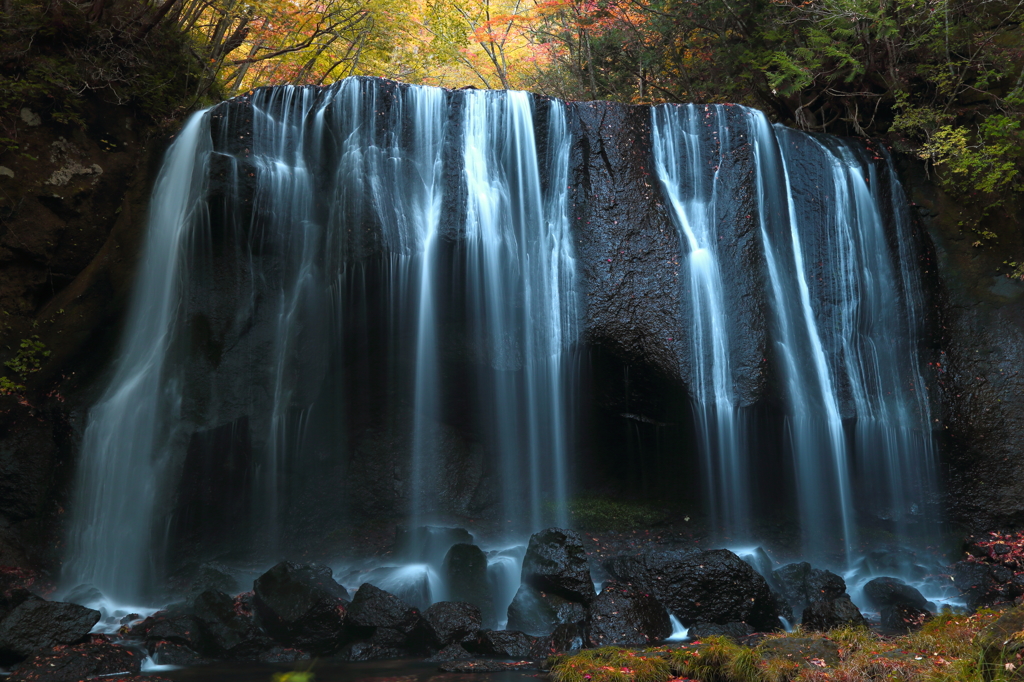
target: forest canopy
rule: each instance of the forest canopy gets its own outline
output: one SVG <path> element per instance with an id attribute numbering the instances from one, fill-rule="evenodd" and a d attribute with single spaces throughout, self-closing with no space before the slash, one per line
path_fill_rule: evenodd
<path id="1" fill-rule="evenodd" d="M 48 96 L 58 117 L 74 120 L 75 99 L 94 89 L 137 101 L 174 119 L 183 111 L 268 84 L 326 84 L 351 75 L 370 75 L 446 87 L 516 88 L 571 99 L 603 99 L 644 104 L 667 102 L 736 102 L 761 108 L 778 121 L 810 131 L 888 139 L 890 143 L 925 160 L 949 189 L 996 206 L 1024 190 L 1024 34 L 1024 0 L 7 0 L 3 0 L 0 94 L 9 113 L 29 97 Z"/>

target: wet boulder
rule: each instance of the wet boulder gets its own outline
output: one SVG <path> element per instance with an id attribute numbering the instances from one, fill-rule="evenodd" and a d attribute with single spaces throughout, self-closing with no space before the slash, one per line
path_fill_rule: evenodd
<path id="1" fill-rule="evenodd" d="M 611 581 L 605 584 L 601 592 L 590 606 L 587 619 L 587 643 L 592 647 L 613 645 L 620 646 L 643 646 L 666 639 L 672 632 L 670 619 L 664 607 L 650 593 Z"/>
<path id="2" fill-rule="evenodd" d="M 522 567 L 522 583 L 541 591 L 555 594 L 567 600 L 588 605 L 596 596 L 583 543 L 579 535 L 572 530 L 550 528 L 531 536 Z"/>
<path id="3" fill-rule="evenodd" d="M 428 662 L 437 662 L 435 663 L 454 661 L 467 660 L 475 658 L 474 654 L 470 653 L 460 643 L 453 643 L 448 645 L 427 659 Z"/>
<path id="4" fill-rule="evenodd" d="M 492 599 L 487 573 L 487 557 L 478 546 L 466 543 L 458 543 L 451 546 L 444 558 L 441 571 L 449 588 L 449 597 L 452 602 L 467 602 L 474 605 L 483 613 L 491 614 L 492 610 Z"/>
<path id="5" fill-rule="evenodd" d="M 905 605 L 913 607 L 917 610 L 926 612 L 935 609 L 935 605 L 927 600 L 917 589 L 896 578 L 888 577 L 878 577 L 865 584 L 863 590 L 866 599 L 871 606 L 881 610 L 887 607 L 898 605 Z"/>
<path id="6" fill-rule="evenodd" d="M 84 643 L 73 646 L 60 646 L 38 652 L 22 663 L 10 677 L 5 679 L 9 682 L 78 682 L 88 679 L 108 677 L 119 675 L 128 676 L 137 674 L 141 671 L 142 656 L 128 648 L 104 641 L 91 643 Z"/>
<path id="7" fill-rule="evenodd" d="M 12 611 L 24 602 L 32 600 L 42 601 L 41 598 L 24 588 L 15 588 L 7 593 L 0 593 L 0 622 Z"/>
<path id="8" fill-rule="evenodd" d="M 260 631 L 252 615 L 241 608 L 237 608 L 236 600 L 225 593 L 215 590 L 206 590 L 198 595 L 192 602 L 193 614 L 199 625 L 200 635 L 197 645 L 199 653 L 213 657 L 234 657 L 239 656 L 250 658 L 256 655 L 262 650 L 272 646 L 273 642 Z"/>
<path id="9" fill-rule="evenodd" d="M 283 644 L 310 650 L 315 653 L 331 651 L 343 643 L 348 595 L 346 590 L 335 582 L 330 568 L 316 565 L 299 565 L 289 562 L 281 562 L 254 581 L 253 606 L 261 624 L 270 636 Z"/>
<path id="10" fill-rule="evenodd" d="M 440 649 L 452 644 L 462 644 L 476 641 L 482 624 L 481 610 L 468 602 L 436 602 L 421 614 L 421 627 L 428 645 Z"/>
<path id="11" fill-rule="evenodd" d="M 10 611 L 0 623 L 0 661 L 20 660 L 34 652 L 61 644 L 72 644 L 83 639 L 100 619 L 100 612 L 76 604 L 30 599 L 24 600 Z"/>
<path id="12" fill-rule="evenodd" d="M 217 590 L 229 594 L 236 594 L 241 590 L 237 581 L 230 575 L 210 565 L 202 565 L 197 570 L 192 578 L 188 592 L 193 595 L 197 595 L 208 590 Z"/>
<path id="13" fill-rule="evenodd" d="M 365 639 L 379 635 L 383 636 L 383 631 L 394 634 L 387 642 L 388 646 L 403 646 L 410 635 L 420 623 L 421 617 L 419 611 L 396 596 L 368 583 L 364 583 L 357 591 L 348 607 L 348 628 L 354 638 Z"/>
<path id="14" fill-rule="evenodd" d="M 688 637 L 693 640 L 698 640 L 709 637 L 716 636 L 723 636 L 738 642 L 743 638 L 754 633 L 754 629 L 746 623 L 736 622 L 723 624 L 698 622 L 688 629 Z"/>
<path id="15" fill-rule="evenodd" d="M 1012 601 L 1015 588 L 1013 571 L 1003 566 L 964 560 L 952 565 L 950 572 L 954 583 L 964 598 L 967 608 L 973 611 L 979 608 Z"/>
<path id="16" fill-rule="evenodd" d="M 524 659 L 533 657 L 533 653 L 537 645 L 537 639 L 520 631 L 512 630 L 503 630 L 499 631 L 488 630 L 480 632 L 476 644 L 472 646 L 472 650 L 482 655 L 492 656 L 501 658 Z"/>
<path id="17" fill-rule="evenodd" d="M 187 647 L 193 651 L 197 651 L 200 646 L 201 632 L 199 623 L 193 615 L 176 609 L 156 612 L 151 616 L 131 626 L 128 632 L 129 637 L 144 639 L 147 649 L 152 651 L 154 646 L 159 642 L 169 642 Z"/>
<path id="18" fill-rule="evenodd" d="M 802 613 L 809 604 L 820 601 L 829 601 L 846 595 L 846 584 L 842 577 L 829 571 L 812 567 L 807 561 L 788 564 L 772 572 L 772 577 L 779 594 L 791 608 L 794 614 Z"/>
<path id="19" fill-rule="evenodd" d="M 558 625 L 547 640 L 547 647 L 550 653 L 571 653 L 579 651 L 586 646 L 585 630 L 582 623 L 564 623 Z"/>
<path id="20" fill-rule="evenodd" d="M 688 627 L 700 622 L 724 624 L 735 622 L 747 623 L 758 631 L 773 631 L 781 628 L 776 603 L 766 580 L 749 565 L 729 550 L 718 549 L 706 551 L 659 551 L 647 553 L 644 558 L 643 587 L 650 586 L 654 596 Z"/>
<path id="21" fill-rule="evenodd" d="M 557 594 L 545 592 L 525 584 L 519 589 L 508 608 L 507 628 L 514 630 L 519 630 L 533 636 L 544 637 L 549 636 L 561 624 L 582 622 L 586 617 L 586 609 L 583 604 L 568 600 Z"/>
<path id="22" fill-rule="evenodd" d="M 804 609 L 802 617 L 802 625 L 807 630 L 826 632 L 833 629 L 845 626 L 867 626 L 867 622 L 859 610 L 846 595 L 834 599 L 813 601 Z"/>
<path id="23" fill-rule="evenodd" d="M 894 632 L 904 633 L 919 629 L 932 615 L 928 609 L 923 609 L 908 603 L 887 604 L 881 608 L 880 621 L 882 628 Z"/>
<path id="24" fill-rule="evenodd" d="M 643 558 L 629 555 L 617 555 L 606 558 L 600 566 L 617 582 L 631 584 L 637 587 L 650 590 L 652 586 L 645 584 L 647 577 L 646 566 Z"/>

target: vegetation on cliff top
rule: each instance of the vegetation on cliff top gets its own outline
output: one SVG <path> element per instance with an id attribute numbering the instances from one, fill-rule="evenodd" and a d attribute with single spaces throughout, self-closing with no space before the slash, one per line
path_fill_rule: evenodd
<path id="1" fill-rule="evenodd" d="M 120 102 L 134 101 L 154 119 L 177 120 L 187 110 L 264 84 L 324 84 L 349 75 L 373 75 L 433 85 L 520 88 L 571 99 L 607 99 L 633 103 L 688 102 L 737 102 L 762 108 L 777 120 L 809 131 L 888 138 L 899 149 L 922 158 L 949 194 L 981 215 L 1005 204 L 1011 215 L 1024 186 L 1024 2 L 1016 0 L 497 0 L 4 0 L 0 24 L 0 103 L 3 145 L 17 147 L 12 122 L 23 105 L 45 101 L 45 113 L 58 122 L 76 123 L 80 100 L 92 91 Z M 996 239 L 995 226 L 973 221 L 978 246 Z"/>

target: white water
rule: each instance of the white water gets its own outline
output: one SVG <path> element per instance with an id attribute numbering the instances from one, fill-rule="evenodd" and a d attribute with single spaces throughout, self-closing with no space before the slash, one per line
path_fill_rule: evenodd
<path id="1" fill-rule="evenodd" d="M 411 458 L 407 473 L 396 465 L 393 486 L 414 523 L 439 512 L 444 438 L 461 419 L 501 490 L 502 516 L 512 535 L 567 521 L 581 310 L 568 205 L 570 138 L 564 103 L 519 93 L 385 87 L 377 81 L 354 78 L 329 89 L 277 88 L 258 92 L 234 115 L 251 118 L 252 140 L 237 141 L 226 123 L 211 141 L 211 114 L 193 116 L 169 152 L 156 186 L 147 245 L 119 361 L 102 399 L 89 413 L 73 508 L 66 584 L 93 583 L 111 598 L 136 604 L 158 579 L 183 461 L 193 432 L 243 424 L 252 452 L 244 463 L 248 528 L 226 530 L 278 557 L 311 506 L 336 502 L 353 442 L 370 430 Z M 839 533 L 848 556 L 855 542 L 855 491 L 871 511 L 882 510 L 905 532 L 922 514 L 934 477 L 927 402 L 916 349 L 920 294 L 904 198 L 890 168 L 863 162 L 853 147 L 771 127 L 762 114 L 740 108 L 664 106 L 652 113 L 655 164 L 687 262 L 684 309 L 690 313 L 694 421 L 714 520 L 732 537 L 745 535 L 752 516 L 753 461 L 733 377 L 740 369 L 729 333 L 741 323 L 727 307 L 730 262 L 722 262 L 723 179 L 741 128 L 753 146 L 759 234 L 773 319 L 771 361 L 781 380 L 803 532 L 808 549 Z M 254 327 L 264 333 L 213 339 L 234 354 L 234 365 L 203 360 L 199 323 L 219 309 L 229 333 Z M 427 603 L 443 592 L 427 567 L 404 567 L 392 577 Z M 465 394 L 453 408 L 445 373 L 468 366 Z M 503 557 L 490 558 L 496 592 L 510 591 L 511 568 Z M 411 416 L 407 438 L 380 420 L 381 413 Z M 226 272 L 217 249 L 241 253 Z M 211 234 L 213 212 L 220 210 L 225 236 Z M 805 165 L 828 169 L 809 183 Z M 458 359 L 441 357 L 454 345 Z"/>
<path id="2" fill-rule="evenodd" d="M 807 269 L 803 258 L 800 232 L 789 173 L 774 130 L 761 112 L 751 112 L 749 132 L 755 151 L 762 240 L 769 271 L 777 330 L 775 345 L 783 367 L 790 410 L 788 417 L 789 432 L 795 464 L 802 526 L 807 548 L 835 535 L 838 528 L 848 561 L 855 543 L 851 491 L 844 433 L 831 374 L 819 334 L 809 291 Z"/>
<path id="3" fill-rule="evenodd" d="M 543 198 L 534 128 L 532 96 L 522 92 L 468 91 L 465 96 L 463 155 L 467 188 L 466 249 L 470 318 L 490 357 L 491 372 L 481 377 L 481 399 L 488 409 L 484 421 L 490 427 L 491 449 L 499 454 L 507 517 L 520 532 L 566 521 L 570 407 L 567 397 L 574 393 L 568 353 L 576 339 L 579 313 L 575 290 L 573 253 L 568 223 L 567 178 L 569 144 L 562 103 L 552 100 L 548 107 L 549 197 Z M 554 507 L 545 510 L 545 500 Z"/>
<path id="4" fill-rule="evenodd" d="M 666 641 L 685 641 L 688 637 L 688 628 L 684 627 L 679 619 L 675 615 L 669 614 L 670 621 L 672 628 L 672 632 Z"/>
<path id="5" fill-rule="evenodd" d="M 718 250 L 718 192 L 719 174 L 725 162 L 722 151 L 727 147 L 729 131 L 722 106 L 713 107 L 717 129 L 712 139 L 717 145 L 717 161 L 711 170 L 705 160 L 707 153 L 702 147 L 703 129 L 710 107 L 664 105 L 652 108 L 652 136 L 655 167 L 686 254 L 689 284 L 686 290 L 692 317 L 690 358 L 694 367 L 691 390 L 713 524 L 729 537 L 745 536 L 750 521 L 747 440 L 737 410 L 731 363 L 730 341 Z"/>
<path id="6" fill-rule="evenodd" d="M 165 362 L 175 329 L 182 249 L 194 220 L 199 220 L 211 143 L 207 116 L 201 111 L 191 117 L 169 150 L 154 188 L 145 248 L 128 314 L 127 329 L 110 385 L 89 413 L 76 479 L 65 581 L 68 585 L 91 584 L 104 593 L 130 601 L 142 599 L 154 570 L 152 560 L 154 512 L 168 492 L 161 486 L 168 477 L 169 444 L 173 441 L 178 403 L 177 386 L 164 377 Z"/>

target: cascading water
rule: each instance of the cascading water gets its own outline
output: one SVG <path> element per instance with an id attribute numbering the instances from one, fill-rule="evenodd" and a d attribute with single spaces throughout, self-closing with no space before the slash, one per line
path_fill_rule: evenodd
<path id="1" fill-rule="evenodd" d="M 712 107 L 716 126 L 708 141 L 703 138 L 704 120 L 710 116 L 709 107 L 663 105 L 652 109 L 652 132 L 655 167 L 686 254 L 689 277 L 684 296 L 689 305 L 691 332 L 690 354 L 694 368 L 692 383 L 693 407 L 713 524 L 729 537 L 745 536 L 750 518 L 749 505 L 748 457 L 742 419 L 738 412 L 732 376 L 730 342 L 718 249 L 718 183 L 725 161 L 723 151 L 728 145 L 729 130 L 723 105 Z M 717 147 L 717 153 L 705 149 L 709 141 Z"/>
<path id="2" fill-rule="evenodd" d="M 307 526 L 312 506 L 342 510 L 355 504 L 335 495 L 349 467 L 367 463 L 355 455 L 388 438 L 387 457 L 409 457 L 399 496 L 412 519 L 441 514 L 440 495 L 455 495 L 453 505 L 476 504 L 459 490 L 451 491 L 451 469 L 483 448 L 482 474 L 498 480 L 504 512 L 519 534 L 564 519 L 572 425 L 572 347 L 576 340 L 578 313 L 567 203 L 569 136 L 561 101 L 538 103 L 527 93 L 469 92 L 454 94 L 435 88 L 398 86 L 371 79 L 349 79 L 331 88 L 274 88 L 258 91 L 242 104 L 197 114 L 172 148 L 157 186 L 148 253 L 127 329 L 127 347 L 104 400 L 91 411 L 79 476 L 67 583 L 92 583 L 111 596 L 139 599 L 159 574 L 160 548 L 177 533 L 198 533 L 203 518 L 172 518 L 178 482 L 191 468 L 205 471 L 205 458 L 225 456 L 224 439 L 246 486 L 224 503 L 245 523 L 213 538 L 252 554 L 279 554 L 303 532 L 316 536 L 324 530 Z M 459 390 L 449 375 L 465 371 L 468 358 L 477 422 L 469 424 L 447 404 Z M 456 364 L 441 344 L 469 347 Z M 543 121 L 546 139 L 536 140 L 533 120 Z M 464 196 L 461 212 L 445 197 Z M 476 433 L 481 445 L 461 445 Z"/>
<path id="3" fill-rule="evenodd" d="M 566 463 L 568 450 L 567 351 L 576 338 L 578 317 L 566 194 L 569 144 L 562 103 L 552 100 L 548 109 L 549 196 L 546 202 L 542 194 L 530 96 L 521 92 L 500 93 L 479 91 L 467 93 L 463 148 L 467 189 L 466 249 L 470 315 L 477 326 L 476 337 L 485 341 L 493 372 L 481 375 L 481 399 L 493 410 L 486 415 L 493 451 L 500 453 L 507 519 L 525 519 L 531 529 L 551 521 L 565 525 Z M 554 503 L 554 509 L 542 509 L 544 498 Z M 520 453 L 528 453 L 525 470 Z"/>
<path id="4" fill-rule="evenodd" d="M 209 123 L 204 113 L 192 116 L 172 145 L 156 183 L 149 218 L 151 228 L 128 315 L 128 333 L 111 384 L 93 409 L 82 447 L 83 455 L 79 468 L 67 571 L 82 582 L 89 582 L 106 593 L 127 600 L 140 600 L 155 571 L 149 560 L 153 539 L 155 502 L 168 475 L 168 437 L 179 411 L 174 389 L 164 384 L 164 369 L 178 307 L 177 294 L 182 252 L 192 223 L 200 218 L 210 150 Z"/>
<path id="5" fill-rule="evenodd" d="M 569 199 L 584 200 L 593 141 L 574 137 L 581 106 L 515 92 L 455 91 L 352 78 L 329 88 L 269 88 L 193 117 L 169 152 L 156 187 L 144 263 L 128 318 L 124 350 L 102 400 L 90 411 L 78 473 L 66 582 L 91 583 L 118 600 L 143 600 L 168 562 L 164 549 L 204 545 L 211 555 L 256 565 L 352 532 L 350 518 L 434 519 L 488 517 L 502 542 L 552 524 L 565 525 L 580 383 L 577 354 L 583 313 L 574 242 L 587 229 Z M 882 510 L 908 538 L 934 489 L 927 395 L 917 356 L 921 295 L 906 203 L 891 166 L 852 144 L 773 127 L 763 115 L 740 106 L 656 106 L 650 119 L 655 167 L 687 266 L 678 295 L 688 337 L 681 345 L 706 493 L 716 528 L 731 539 L 752 539 L 757 497 L 776 493 L 756 484 L 760 456 L 790 459 L 808 556 L 836 535 L 848 557 L 855 547 L 856 507 Z M 441 556 L 360 570 L 358 578 L 403 590 L 421 606 L 444 596 Z M 486 560 L 496 625 L 518 585 L 521 554 L 495 551 Z M 784 436 L 754 430 L 758 419 L 784 405 Z M 746 215 L 748 240 L 737 248 L 731 224 Z M 767 371 L 767 397 L 749 389 Z M 765 316 L 771 328 L 739 339 Z M 740 299 L 760 301 L 735 313 Z"/>
<path id="6" fill-rule="evenodd" d="M 814 547 L 841 529 L 843 549 L 848 558 L 854 543 L 852 495 L 850 487 L 845 437 L 836 394 L 811 301 L 800 230 L 789 172 L 773 128 L 760 112 L 751 112 L 749 132 L 755 151 L 761 228 L 777 324 L 776 346 L 786 385 L 786 397 L 789 402 L 788 435 L 795 465 L 802 527 L 805 547 Z"/>
<path id="7" fill-rule="evenodd" d="M 762 114 L 750 111 L 748 131 L 755 149 L 763 242 L 770 275 L 777 330 L 776 344 L 790 403 L 789 425 L 805 545 L 814 548 L 841 528 L 844 551 L 849 561 L 855 545 L 854 501 L 896 521 L 901 538 L 923 545 L 924 533 L 910 534 L 907 521 L 921 516 L 934 487 L 933 455 L 928 404 L 916 350 L 920 294 L 904 197 L 890 165 L 885 168 L 891 199 L 887 203 L 876 167 L 851 146 L 834 138 L 817 138 L 770 125 Z M 823 188 L 794 187 L 790 168 L 797 163 L 818 168 L 828 181 Z M 796 201 L 797 191 L 816 196 L 816 201 Z M 884 216 L 892 215 L 894 239 L 887 233 Z"/>

